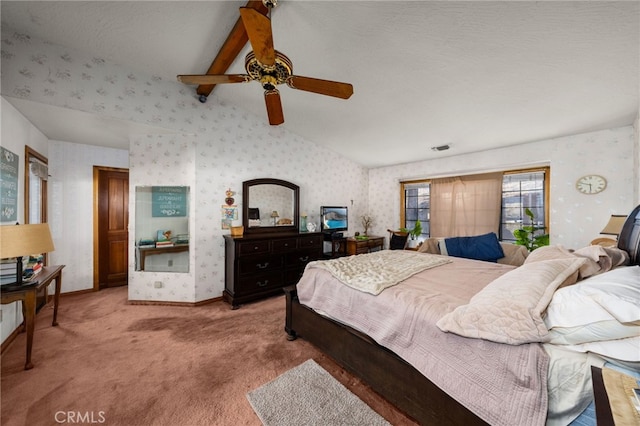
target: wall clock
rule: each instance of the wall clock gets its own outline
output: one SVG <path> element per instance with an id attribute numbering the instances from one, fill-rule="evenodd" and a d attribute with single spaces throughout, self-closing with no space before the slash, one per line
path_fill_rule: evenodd
<path id="1" fill-rule="evenodd" d="M 607 182 L 605 178 L 601 176 L 597 175 L 586 175 L 579 178 L 576 183 L 576 189 L 584 194 L 596 194 L 601 192 L 607 187 Z"/>

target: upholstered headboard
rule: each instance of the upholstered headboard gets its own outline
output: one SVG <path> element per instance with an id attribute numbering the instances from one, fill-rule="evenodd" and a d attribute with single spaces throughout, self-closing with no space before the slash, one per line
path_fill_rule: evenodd
<path id="1" fill-rule="evenodd" d="M 635 208 L 627 218 L 624 224 L 618 239 L 618 248 L 624 250 L 629 253 L 631 265 L 640 265 L 640 205 L 635 207 Z"/>

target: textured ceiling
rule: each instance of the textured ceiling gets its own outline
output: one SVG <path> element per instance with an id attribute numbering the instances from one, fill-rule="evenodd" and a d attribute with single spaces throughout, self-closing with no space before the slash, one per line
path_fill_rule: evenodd
<path id="1" fill-rule="evenodd" d="M 294 74 L 353 83 L 354 95 L 346 101 L 281 87 L 286 129 L 369 167 L 434 158 L 631 124 L 638 111 L 640 84 L 640 1 L 499 2 L 415 1 L 281 1 L 272 16 L 275 47 L 293 60 Z M 178 74 L 205 73 L 239 15 L 238 9 L 245 1 L 38 2 L 24 1 L 1 1 L 1 25 L 141 71 L 172 79 Z M 217 86 L 212 94 L 227 103 L 235 104 L 267 120 L 261 86 L 256 83 Z M 38 117 L 44 114 L 67 114 L 63 109 L 48 108 L 42 113 L 23 102 L 18 108 L 47 134 L 52 132 Z M 247 47 L 227 72 L 241 74 Z M 75 136 L 57 127 L 55 139 L 74 141 Z M 431 147 L 450 143 L 449 151 L 435 152 Z M 122 122 L 124 135 L 133 126 Z M 114 122 L 103 125 L 113 133 Z"/>

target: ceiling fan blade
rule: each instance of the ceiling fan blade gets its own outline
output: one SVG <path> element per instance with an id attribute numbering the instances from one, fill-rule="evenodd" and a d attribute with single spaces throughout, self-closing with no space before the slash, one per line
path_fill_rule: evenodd
<path id="1" fill-rule="evenodd" d="M 353 93 L 353 87 L 351 84 L 307 77 L 295 76 L 290 76 L 286 81 L 287 85 L 291 88 L 315 93 L 339 98 L 344 99 L 348 99 Z"/>
<path id="2" fill-rule="evenodd" d="M 249 82 L 253 80 L 249 75 L 241 74 L 219 75 L 204 75 L 178 75 L 177 78 L 180 82 L 187 84 L 207 85 L 212 84 L 210 85 L 229 83 L 240 83 Z"/>
<path id="3" fill-rule="evenodd" d="M 273 89 L 275 90 L 265 91 L 264 93 L 267 111 L 270 125 L 278 125 L 284 123 L 284 118 L 280 96 L 278 89 Z"/>
<path id="4" fill-rule="evenodd" d="M 243 23 L 241 18 L 239 17 L 228 36 L 206 73 L 211 75 L 224 74 L 239 54 L 248 41 L 248 37 Z M 251 0 L 247 2 L 246 7 L 254 8 L 264 15 L 269 14 L 269 9 L 263 4 L 261 0 Z M 198 86 L 197 91 L 198 95 L 208 96 L 216 86 L 212 84 L 205 84 Z"/>
<path id="5" fill-rule="evenodd" d="M 244 7 L 240 7 L 240 14 L 246 31 L 254 53 L 259 62 L 267 66 L 271 66 L 275 64 L 275 53 L 270 19 L 255 9 Z"/>

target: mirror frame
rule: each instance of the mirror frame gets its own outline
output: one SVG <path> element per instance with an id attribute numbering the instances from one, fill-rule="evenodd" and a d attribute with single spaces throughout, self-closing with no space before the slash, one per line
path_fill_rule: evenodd
<path id="1" fill-rule="evenodd" d="M 244 234 L 250 234 L 279 233 L 299 233 L 299 186 L 287 181 L 270 178 L 260 178 L 243 182 L 243 217 L 242 221 L 244 228 Z M 250 204 L 250 191 L 251 187 L 265 184 L 282 186 L 293 190 L 293 225 L 274 226 L 248 227 L 248 211 Z"/>

